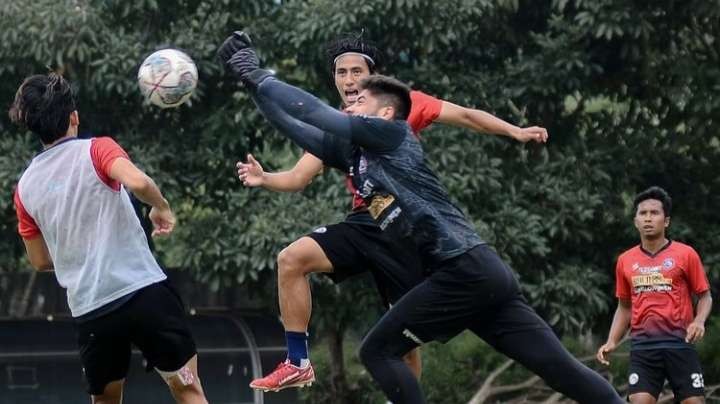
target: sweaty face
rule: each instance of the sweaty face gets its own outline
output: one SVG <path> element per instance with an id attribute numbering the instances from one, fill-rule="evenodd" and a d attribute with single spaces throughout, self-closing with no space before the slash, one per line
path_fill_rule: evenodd
<path id="1" fill-rule="evenodd" d="M 338 58 L 335 64 L 335 69 L 334 74 L 335 84 L 342 100 L 343 104 L 347 106 L 353 104 L 357 99 L 359 93 L 357 85 L 360 80 L 370 75 L 370 72 L 367 61 L 361 56 L 356 54 L 346 54 Z"/>
<path id="2" fill-rule="evenodd" d="M 669 217 L 665 216 L 661 200 L 649 199 L 639 203 L 637 209 L 634 220 L 635 227 L 637 228 L 642 238 L 654 239 L 666 236 L 665 235 L 665 230 L 669 223 Z"/>

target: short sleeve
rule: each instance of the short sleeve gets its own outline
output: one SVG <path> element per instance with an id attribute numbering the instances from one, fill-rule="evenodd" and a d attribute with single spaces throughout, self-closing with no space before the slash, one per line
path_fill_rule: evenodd
<path id="1" fill-rule="evenodd" d="M 438 118 L 442 109 L 442 100 L 436 98 L 419 91 L 411 91 L 410 95 L 412 104 L 410 113 L 407 120 L 414 133 L 418 133 L 431 124 Z"/>
<path id="2" fill-rule="evenodd" d="M 687 260 L 686 277 L 687 275 L 689 289 L 696 295 L 703 293 L 709 289 L 709 284 L 703 265 L 699 256 L 694 249 L 690 248 Z"/>
<path id="3" fill-rule="evenodd" d="M 35 221 L 26 210 L 19 196 L 19 188 L 16 188 L 13 199 L 18 221 L 18 232 L 22 238 L 27 240 L 35 238 L 41 234 L 40 230 Z"/>
<path id="4" fill-rule="evenodd" d="M 624 269 L 622 255 L 617 260 L 615 272 L 616 280 L 616 296 L 618 299 L 627 300 L 631 299 L 631 292 L 630 287 L 624 275 Z"/>
<path id="5" fill-rule="evenodd" d="M 113 162 L 118 158 L 125 158 L 129 160 L 128 155 L 123 148 L 116 143 L 111 137 L 99 137 L 91 139 L 91 146 L 90 151 L 93 164 L 97 174 L 101 181 L 116 191 L 120 189 L 120 183 L 109 177 L 109 172 Z"/>

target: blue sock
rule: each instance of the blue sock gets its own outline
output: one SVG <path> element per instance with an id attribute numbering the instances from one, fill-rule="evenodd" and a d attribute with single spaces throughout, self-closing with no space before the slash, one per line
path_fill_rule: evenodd
<path id="1" fill-rule="evenodd" d="M 288 360 L 295 366 L 301 366 L 303 359 L 308 359 L 308 344 L 307 346 L 308 336 L 306 332 L 299 332 L 285 331 L 288 350 Z"/>

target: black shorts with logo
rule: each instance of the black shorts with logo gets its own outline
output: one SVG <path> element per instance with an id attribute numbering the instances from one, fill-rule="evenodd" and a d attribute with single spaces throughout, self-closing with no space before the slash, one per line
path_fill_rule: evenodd
<path id="1" fill-rule="evenodd" d="M 135 345 L 143 354 L 147 362 L 147 369 L 155 368 L 164 371 L 176 371 L 183 367 L 196 353 L 196 347 L 188 326 L 184 306 L 179 296 L 166 281 L 150 285 L 135 292 L 131 299 L 116 309 L 98 318 L 76 323 L 81 361 L 88 386 L 88 392 L 93 395 L 102 394 L 106 385 L 111 382 L 125 378 L 128 371 L 131 355 L 131 346 Z"/>
<path id="2" fill-rule="evenodd" d="M 394 240 L 377 226 L 368 224 L 345 221 L 340 223 L 316 228 L 313 232 L 307 235 L 318 243 L 333 266 L 333 272 L 325 274 L 335 282 L 339 283 L 352 276 L 370 271 L 375 279 L 380 293 L 386 305 L 394 303 L 408 291 L 423 280 L 423 266 L 414 246 L 410 243 L 399 240 Z"/>
<path id="3" fill-rule="evenodd" d="M 699 358 L 695 349 L 690 346 L 686 348 L 664 348 L 631 350 L 630 356 L 629 383 L 629 394 L 642 393 L 648 393 L 657 398 L 662 390 L 664 382 L 667 379 L 673 391 L 676 401 L 679 402 L 690 397 L 704 396 L 704 381 Z"/>

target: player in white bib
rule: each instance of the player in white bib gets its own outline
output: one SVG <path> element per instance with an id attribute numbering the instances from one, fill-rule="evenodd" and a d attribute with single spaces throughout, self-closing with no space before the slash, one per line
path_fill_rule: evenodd
<path id="1" fill-rule="evenodd" d="M 124 150 L 110 138 L 77 139 L 79 119 L 70 83 L 58 74 L 28 76 L 19 88 L 9 113 L 12 121 L 36 133 L 45 149 L 34 157 L 18 182 L 14 198 L 19 223 L 18 230 L 25 244 L 30 263 L 38 270 L 54 270 L 59 284 L 67 290 L 68 303 L 77 328 L 80 356 L 88 388 L 94 403 L 120 403 L 133 345 L 141 349 L 150 369 L 155 368 L 167 383 L 177 403 L 207 403 L 198 377 L 196 347 L 186 321 L 184 306 L 178 295 L 172 290 L 149 248 L 147 239 L 133 208 L 127 190 L 152 207 L 149 215 L 154 227 L 153 235 L 166 235 L 173 231 L 175 216 L 154 181 L 132 163 Z"/>

